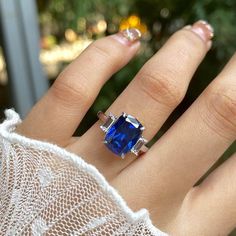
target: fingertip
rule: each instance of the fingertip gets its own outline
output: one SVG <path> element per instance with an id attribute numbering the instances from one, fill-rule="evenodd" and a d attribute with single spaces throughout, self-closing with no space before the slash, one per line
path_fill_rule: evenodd
<path id="1" fill-rule="evenodd" d="M 186 26 L 182 29 L 186 29 L 192 31 L 194 33 L 205 43 L 208 50 L 211 48 L 212 44 L 212 39 L 214 36 L 214 30 L 212 26 L 207 22 L 203 20 L 200 20 L 196 22 L 192 25 L 193 26 L 189 25 Z"/>

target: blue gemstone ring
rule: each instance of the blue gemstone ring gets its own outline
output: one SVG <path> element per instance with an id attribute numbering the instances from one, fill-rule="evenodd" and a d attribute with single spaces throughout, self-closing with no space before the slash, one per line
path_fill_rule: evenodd
<path id="1" fill-rule="evenodd" d="M 104 143 L 108 149 L 112 151 L 115 154 L 123 158 L 124 158 L 127 153 L 130 152 L 134 153 L 137 156 L 139 156 L 147 151 L 149 149 L 145 145 L 147 141 L 142 135 L 145 128 L 136 118 L 123 112 L 121 116 L 117 117 L 110 113 L 108 116 L 100 111 L 98 114 L 98 118 L 104 123 L 100 127 L 105 133 Z"/>

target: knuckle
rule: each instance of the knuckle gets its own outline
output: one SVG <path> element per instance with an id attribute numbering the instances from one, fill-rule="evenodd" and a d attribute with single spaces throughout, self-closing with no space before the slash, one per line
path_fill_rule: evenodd
<path id="1" fill-rule="evenodd" d="M 122 49 L 121 51 L 119 47 L 114 47 L 114 46 L 111 42 L 110 44 L 108 43 L 103 42 L 102 39 L 96 41 L 90 45 L 91 52 L 94 59 L 94 60 L 98 60 L 103 61 L 107 63 L 110 63 L 110 66 L 114 66 L 122 60 Z"/>
<path id="2" fill-rule="evenodd" d="M 152 74 L 153 73 L 142 71 L 144 72 L 140 72 L 139 76 L 138 76 L 141 83 L 140 87 L 147 95 L 156 101 L 162 104 L 171 108 L 173 108 L 177 106 L 182 100 L 184 96 L 184 92 L 178 84 L 175 79 L 171 79 L 171 76 L 168 76 L 161 73 L 156 74 L 158 73 Z"/>
<path id="3" fill-rule="evenodd" d="M 210 115 L 210 119 L 214 121 L 215 121 L 215 126 L 214 124 L 215 129 L 220 135 L 231 139 L 232 135 L 235 136 L 236 132 L 236 89 L 234 89 L 229 86 L 224 85 L 219 88 L 210 88 L 206 96 L 207 96 L 207 104 L 208 112 Z"/>
<path id="4" fill-rule="evenodd" d="M 110 58 L 111 58 L 111 54 L 109 50 L 108 50 L 104 47 L 103 46 L 99 41 L 95 41 L 95 42 L 91 44 L 90 48 L 92 52 L 96 55 L 97 55 L 97 57 L 106 59 L 106 60 Z"/>
<path id="5" fill-rule="evenodd" d="M 193 33 L 189 31 L 185 30 L 180 30 L 182 31 L 177 32 L 175 38 L 176 36 L 176 41 L 181 45 L 178 47 L 178 52 L 182 59 L 190 59 L 194 56 L 201 56 L 205 50 L 205 45 L 199 37 Z"/>
<path id="6" fill-rule="evenodd" d="M 182 30 L 178 32 L 179 34 L 180 40 L 182 40 L 191 47 L 193 48 L 197 48 L 196 46 L 204 47 L 205 44 L 203 42 L 200 38 L 200 37 L 196 35 L 196 34 L 191 31 L 187 30 Z"/>
<path id="7" fill-rule="evenodd" d="M 51 95 L 52 95 L 54 100 L 55 100 L 63 106 L 72 108 L 73 106 L 78 109 L 78 105 L 86 105 L 90 103 L 92 99 L 86 84 L 82 83 L 76 83 L 76 84 L 69 82 L 75 80 L 75 78 L 68 78 L 67 76 L 67 80 L 62 79 L 58 78 L 54 83 L 50 90 Z"/>

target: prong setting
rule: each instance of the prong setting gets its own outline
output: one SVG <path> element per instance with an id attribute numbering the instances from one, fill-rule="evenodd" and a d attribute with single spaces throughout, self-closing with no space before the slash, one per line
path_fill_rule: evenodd
<path id="1" fill-rule="evenodd" d="M 125 158 L 125 154 L 122 154 L 121 157 L 123 160 Z"/>

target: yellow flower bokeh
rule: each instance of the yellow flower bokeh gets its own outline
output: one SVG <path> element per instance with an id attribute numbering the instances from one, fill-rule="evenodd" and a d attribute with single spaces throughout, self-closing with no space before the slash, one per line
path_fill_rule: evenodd
<path id="1" fill-rule="evenodd" d="M 120 24 L 119 28 L 120 30 L 124 30 L 128 28 L 136 28 L 140 30 L 142 34 L 147 32 L 147 28 L 146 24 L 142 23 L 140 18 L 136 15 L 132 15 L 128 17 L 123 19 Z"/>

